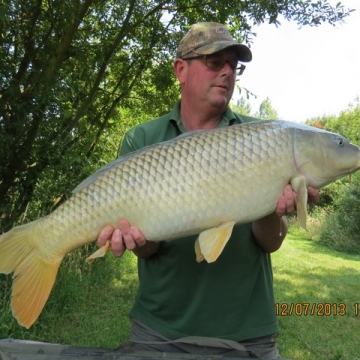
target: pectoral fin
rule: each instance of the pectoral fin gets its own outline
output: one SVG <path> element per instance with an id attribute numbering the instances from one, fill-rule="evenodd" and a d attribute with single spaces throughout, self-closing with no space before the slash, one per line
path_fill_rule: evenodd
<path id="1" fill-rule="evenodd" d="M 109 249 L 110 245 L 110 240 L 106 242 L 105 245 L 100 248 L 87 258 L 86 261 L 87 263 L 91 263 L 97 258 L 105 256 Z"/>
<path id="2" fill-rule="evenodd" d="M 307 191 L 307 187 L 306 180 L 304 176 L 299 175 L 291 179 L 291 184 L 293 189 L 297 192 L 298 196 L 297 209 L 297 216 L 300 224 L 305 230 L 306 228 L 307 212 L 307 200 L 308 196 Z"/>
<path id="3" fill-rule="evenodd" d="M 210 263 L 216 260 L 223 250 L 231 235 L 235 222 L 231 222 L 225 223 L 215 228 L 209 229 L 201 233 L 195 243 L 196 260 L 199 262 L 205 260 Z"/>

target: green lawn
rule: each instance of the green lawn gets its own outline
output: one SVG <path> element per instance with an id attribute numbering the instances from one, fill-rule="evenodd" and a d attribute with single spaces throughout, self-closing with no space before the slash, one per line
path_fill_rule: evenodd
<path id="1" fill-rule="evenodd" d="M 279 251 L 273 254 L 274 282 L 280 328 L 279 344 L 282 356 L 291 359 L 360 359 L 360 342 L 358 338 L 360 331 L 360 276 L 360 258 L 332 251 L 313 242 L 304 240 L 308 235 L 294 227 Z M 114 348 L 127 339 L 130 324 L 127 315 L 134 300 L 137 284 L 136 259 L 129 253 L 119 261 L 110 256 L 99 260 L 90 266 L 78 260 L 79 255 L 71 255 L 66 259 L 67 265 L 62 267 L 50 298 L 39 319 L 30 330 L 22 329 L 12 317 L 9 308 L 10 281 L 0 276 L 0 338 L 10 337 L 82 346 L 105 347 Z M 84 260 L 88 254 L 80 254 Z"/>
<path id="2" fill-rule="evenodd" d="M 292 359 L 360 359 L 360 343 L 359 339 L 360 321 L 360 257 L 347 255 L 330 250 L 313 242 L 303 240 L 304 232 L 297 230 L 290 234 L 279 251 L 273 254 L 274 282 L 280 328 L 279 343 L 282 355 Z"/>

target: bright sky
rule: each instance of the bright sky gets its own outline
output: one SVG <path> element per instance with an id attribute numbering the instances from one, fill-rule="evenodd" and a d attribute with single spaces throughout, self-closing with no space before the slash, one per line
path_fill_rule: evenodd
<path id="1" fill-rule="evenodd" d="M 328 24 L 323 24 L 318 27 L 307 27 L 299 28 L 294 22 L 280 21 L 282 25 L 277 28 L 273 25 L 264 24 L 253 29 L 258 34 L 251 46 L 253 57 L 241 78 L 240 85 L 258 96 L 257 100 L 251 99 L 252 112 L 258 111 L 260 103 L 268 97 L 273 107 L 278 113 L 280 119 L 299 122 L 304 122 L 308 118 L 325 115 L 337 115 L 343 110 L 347 109 L 350 102 L 354 102 L 355 97 L 360 96 L 360 0 L 341 0 L 342 4 L 349 8 L 357 10 L 350 14 L 343 24 L 339 24 L 334 27 Z M 233 99 L 237 99 L 235 93 Z"/>

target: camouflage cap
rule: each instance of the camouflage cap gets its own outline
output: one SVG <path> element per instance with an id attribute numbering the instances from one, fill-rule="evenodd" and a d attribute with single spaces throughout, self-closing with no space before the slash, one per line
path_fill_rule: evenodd
<path id="1" fill-rule="evenodd" d="M 217 52 L 232 46 L 237 53 L 239 61 L 248 62 L 252 60 L 252 54 L 249 48 L 245 45 L 236 43 L 233 39 L 227 27 L 221 24 L 213 22 L 207 22 L 203 23 L 199 23 L 192 25 L 190 29 L 180 42 L 177 51 L 177 58 L 183 58 L 192 53 L 203 55 L 209 55 Z"/>

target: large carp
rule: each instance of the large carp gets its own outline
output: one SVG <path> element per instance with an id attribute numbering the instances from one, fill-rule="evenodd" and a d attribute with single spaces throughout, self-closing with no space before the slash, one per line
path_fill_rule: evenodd
<path id="1" fill-rule="evenodd" d="M 250 222 L 274 212 L 285 185 L 290 183 L 299 196 L 297 211 L 301 225 L 305 227 L 307 210 L 307 185 L 319 188 L 360 168 L 360 148 L 339 135 L 316 128 L 283 121 L 261 121 L 222 128 L 187 133 L 172 140 L 144 148 L 120 158 L 101 169 L 77 187 L 73 196 L 49 215 L 27 224 L 16 227 L 0 236 L 0 273 L 14 273 L 12 296 L 12 311 L 19 323 L 28 329 L 40 314 L 53 286 L 59 266 L 64 256 L 74 249 L 95 240 L 100 230 L 107 224 L 115 225 L 121 217 L 139 228 L 149 241 L 165 241 L 193 234 L 200 234 L 195 246 L 198 260 L 204 258 L 209 262 L 216 260 L 230 237 L 234 224 Z M 104 255 L 108 249 L 108 244 L 89 257 L 92 259 Z"/>

